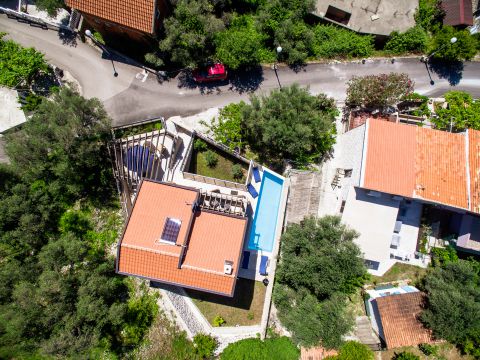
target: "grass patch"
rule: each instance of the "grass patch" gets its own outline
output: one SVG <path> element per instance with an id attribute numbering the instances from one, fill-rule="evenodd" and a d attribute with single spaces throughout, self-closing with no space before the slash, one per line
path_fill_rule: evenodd
<path id="1" fill-rule="evenodd" d="M 364 300 L 362 294 L 362 289 L 357 289 L 357 291 L 353 294 L 348 297 L 348 309 L 353 313 L 355 317 L 358 316 L 365 316 L 366 314 Z"/>
<path id="2" fill-rule="evenodd" d="M 240 161 L 211 145 L 207 143 L 207 147 L 205 151 L 201 151 L 193 148 L 192 158 L 189 171 L 192 173 L 210 177 L 234 182 L 243 183 L 245 180 L 248 170 L 248 166 Z M 218 159 L 217 164 L 213 167 L 208 167 L 207 162 L 206 155 L 208 151 L 209 150 L 215 153 Z M 238 164 L 242 167 L 243 173 L 243 178 L 236 180 L 234 179 L 232 165 Z"/>
<path id="3" fill-rule="evenodd" d="M 219 316 L 225 320 L 224 326 L 234 326 L 238 325 L 243 326 L 259 324 L 261 320 L 265 296 L 266 288 L 261 282 L 239 278 L 237 282 L 234 297 L 232 298 L 191 290 L 186 290 L 189 295 L 195 304 L 209 322 L 213 326 L 215 317 Z"/>
<path id="4" fill-rule="evenodd" d="M 372 284 L 376 284 L 389 282 L 393 282 L 401 280 L 410 279 L 415 283 L 419 280 L 424 277 L 428 270 L 417 266 L 396 262 L 382 277 L 374 276 L 372 274 L 370 282 Z"/>

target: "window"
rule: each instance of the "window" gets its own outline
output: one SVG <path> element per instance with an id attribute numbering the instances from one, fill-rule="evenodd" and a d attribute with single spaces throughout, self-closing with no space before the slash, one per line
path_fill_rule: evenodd
<path id="1" fill-rule="evenodd" d="M 351 14 L 345 11 L 330 5 L 329 6 L 325 15 L 325 18 L 335 21 L 342 24 L 347 25 L 350 19 L 351 15 Z"/>
<path id="2" fill-rule="evenodd" d="M 378 270 L 380 263 L 376 261 L 365 259 L 364 261 L 365 265 L 367 268 L 368 269 L 374 270 Z"/>
<path id="3" fill-rule="evenodd" d="M 164 243 L 175 244 L 177 240 L 179 232 L 181 225 L 181 220 L 167 217 L 165 223 L 160 240 L 160 242 Z"/>

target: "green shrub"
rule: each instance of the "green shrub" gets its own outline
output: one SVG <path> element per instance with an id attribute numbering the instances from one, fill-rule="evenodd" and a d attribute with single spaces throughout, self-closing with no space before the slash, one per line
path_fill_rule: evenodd
<path id="1" fill-rule="evenodd" d="M 206 142 L 201 139 L 196 139 L 194 142 L 194 149 L 199 152 L 202 152 L 207 150 L 208 148 L 208 146 Z"/>
<path id="2" fill-rule="evenodd" d="M 209 150 L 205 152 L 204 156 L 208 167 L 213 168 L 217 165 L 218 161 L 218 155 L 214 152 L 211 150 Z"/>
<path id="3" fill-rule="evenodd" d="M 248 320 L 253 320 L 254 318 L 254 314 L 253 312 L 249 312 L 247 315 Z"/>
<path id="4" fill-rule="evenodd" d="M 428 40 L 428 36 L 426 32 L 423 28 L 419 26 L 415 26 L 402 33 L 399 33 L 395 31 L 390 34 L 390 38 L 383 49 L 394 54 L 413 53 L 422 53 L 427 50 Z"/>
<path id="5" fill-rule="evenodd" d="M 217 315 L 213 320 L 213 326 L 215 327 L 219 327 L 226 323 L 226 321 L 219 315 Z"/>
<path id="6" fill-rule="evenodd" d="M 449 245 L 445 248 L 434 248 L 431 250 L 432 258 L 432 266 L 435 267 L 442 266 L 447 264 L 451 262 L 457 262 L 458 258 L 457 253 L 454 247 Z"/>
<path id="7" fill-rule="evenodd" d="M 410 352 L 404 351 L 403 352 L 397 353 L 392 357 L 392 360 L 420 360 L 422 359 L 418 356 Z"/>
<path id="8" fill-rule="evenodd" d="M 146 62 L 156 68 L 160 67 L 164 65 L 164 61 L 154 53 L 148 53 L 146 54 L 145 54 L 144 58 Z"/>
<path id="9" fill-rule="evenodd" d="M 242 166 L 238 164 L 234 164 L 232 167 L 232 175 L 234 179 L 238 181 L 242 179 L 243 177 L 243 170 Z"/>
<path id="10" fill-rule="evenodd" d="M 21 109 L 27 112 L 34 111 L 38 108 L 42 101 L 43 97 L 30 92 L 23 100 L 22 102 Z"/>
<path id="11" fill-rule="evenodd" d="M 438 354 L 437 353 L 437 348 L 431 344 L 423 343 L 424 344 L 419 344 L 418 347 L 421 352 L 427 356 L 434 355 Z"/>
<path id="12" fill-rule="evenodd" d="M 300 353 L 299 349 L 294 345 L 288 337 L 276 337 L 262 341 L 258 338 L 245 339 L 231 344 L 224 350 L 220 356 L 220 360 L 263 360 L 267 359 L 284 360 L 298 360 Z"/>
<path id="13" fill-rule="evenodd" d="M 203 359 L 207 358 L 211 358 L 213 356 L 218 344 L 217 340 L 211 336 L 206 334 L 198 334 L 194 336 L 193 341 L 195 348 L 195 353 Z"/>
<path id="14" fill-rule="evenodd" d="M 106 44 L 101 33 L 94 31 L 92 35 L 94 39 L 103 45 L 105 45 Z"/>
<path id="15" fill-rule="evenodd" d="M 436 32 L 442 26 L 443 18 L 445 15 L 445 13 L 441 6 L 441 0 L 419 0 L 419 6 L 415 15 L 414 14 L 416 24 L 420 26 L 424 29 L 431 32 Z"/>
<path id="16" fill-rule="evenodd" d="M 88 231 L 92 229 L 92 226 L 89 217 L 86 213 L 82 211 L 72 210 L 67 210 L 61 217 L 59 221 L 59 230 L 63 233 L 71 232 L 79 236 L 85 235 Z"/>
<path id="17" fill-rule="evenodd" d="M 331 25 L 317 25 L 314 29 L 314 38 L 312 48 L 313 54 L 317 57 L 322 58 L 345 57 L 369 57 L 374 51 L 373 37 L 369 35 L 360 35 L 354 32 Z"/>
<path id="18" fill-rule="evenodd" d="M 446 61 L 457 61 L 470 60 L 477 54 L 477 40 L 471 35 L 469 31 L 465 29 L 461 30 L 456 29 L 451 26 L 445 26 L 436 33 L 433 38 L 432 51 L 435 51 L 433 58 Z M 454 37 L 458 40 L 453 44 L 450 43 L 450 39 Z"/>
<path id="19" fill-rule="evenodd" d="M 373 351 L 368 348 L 367 346 L 356 341 L 346 341 L 341 347 L 338 355 L 336 359 L 341 360 L 355 360 L 359 359 L 366 360 L 374 360 L 374 355 Z"/>

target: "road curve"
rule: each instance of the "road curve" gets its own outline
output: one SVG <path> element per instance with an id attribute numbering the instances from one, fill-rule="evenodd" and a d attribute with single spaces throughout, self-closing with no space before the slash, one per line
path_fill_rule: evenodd
<path id="1" fill-rule="evenodd" d="M 469 62 L 462 64 L 463 68 L 443 68 L 427 71 L 426 66 L 417 59 L 411 58 L 397 59 L 393 64 L 389 59 L 367 60 L 365 64 L 354 62 L 319 64 L 310 64 L 296 71 L 282 65 L 277 73 L 268 67 L 260 68 L 247 74 L 233 75 L 229 83 L 220 85 L 198 86 L 185 79 L 181 75 L 160 84 L 151 74 L 142 82 L 139 68 L 119 61 L 112 61 L 94 48 L 79 41 L 72 42 L 63 40 L 56 31 L 43 30 L 8 18 L 4 15 L 0 15 L 0 30 L 9 33 L 8 37 L 25 46 L 32 46 L 45 54 L 48 61 L 68 71 L 78 80 L 82 87 L 83 95 L 87 97 L 97 97 L 104 102 L 106 108 L 117 126 L 160 116 L 167 117 L 177 115 L 185 116 L 201 112 L 213 107 L 217 107 L 247 99 L 251 92 L 267 93 L 273 89 L 295 83 L 309 87 L 312 93 L 325 93 L 342 102 L 345 97 L 346 82 L 354 75 L 361 75 L 393 72 L 406 72 L 415 82 L 416 91 L 431 96 L 438 96 L 451 89 L 465 90 L 480 98 L 480 62 Z M 118 73 L 118 77 L 113 77 L 113 65 Z"/>

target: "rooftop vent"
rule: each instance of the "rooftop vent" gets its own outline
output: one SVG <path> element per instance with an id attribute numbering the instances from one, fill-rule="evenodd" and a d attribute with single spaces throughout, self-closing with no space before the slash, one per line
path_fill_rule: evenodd
<path id="1" fill-rule="evenodd" d="M 233 271 L 233 262 L 231 261 L 225 260 L 224 265 L 224 273 L 228 275 L 231 275 Z"/>
<path id="2" fill-rule="evenodd" d="M 171 244 L 175 244 L 177 240 L 179 232 L 181 225 L 181 220 L 167 217 L 164 226 L 160 240 L 160 242 Z"/>

